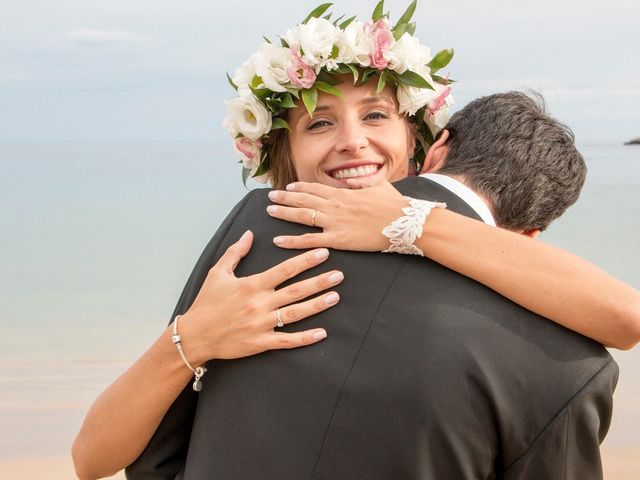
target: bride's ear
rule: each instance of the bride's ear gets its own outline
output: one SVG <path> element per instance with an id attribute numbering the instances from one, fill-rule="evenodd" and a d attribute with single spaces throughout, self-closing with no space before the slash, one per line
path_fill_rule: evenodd
<path id="1" fill-rule="evenodd" d="M 435 142 L 431 146 L 427 152 L 424 164 L 420 174 L 435 172 L 444 166 L 448 149 L 447 142 L 449 138 L 449 131 L 445 129 L 440 134 Z"/>

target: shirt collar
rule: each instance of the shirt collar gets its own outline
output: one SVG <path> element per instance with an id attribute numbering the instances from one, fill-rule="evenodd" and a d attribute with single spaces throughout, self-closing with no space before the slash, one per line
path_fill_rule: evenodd
<path id="1" fill-rule="evenodd" d="M 451 177 L 445 175 L 433 173 L 421 174 L 420 177 L 429 179 L 441 185 L 459 197 L 469 205 L 481 218 L 488 225 L 497 226 L 490 210 L 486 204 L 478 194 L 459 181 Z"/>

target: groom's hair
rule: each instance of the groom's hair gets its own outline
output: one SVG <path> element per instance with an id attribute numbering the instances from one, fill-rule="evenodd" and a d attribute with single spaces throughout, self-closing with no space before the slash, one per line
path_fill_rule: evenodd
<path id="1" fill-rule="evenodd" d="M 573 134 L 569 128 L 546 114 L 543 99 L 539 94 L 533 94 L 535 99 L 521 92 L 508 92 L 479 98 L 473 101 L 452 116 L 446 127 L 450 134 L 445 164 L 437 173 L 459 175 L 468 186 L 488 199 L 497 224 L 502 227 L 514 230 L 544 229 L 577 200 L 585 179 L 587 169 L 583 158 L 576 148 Z"/>

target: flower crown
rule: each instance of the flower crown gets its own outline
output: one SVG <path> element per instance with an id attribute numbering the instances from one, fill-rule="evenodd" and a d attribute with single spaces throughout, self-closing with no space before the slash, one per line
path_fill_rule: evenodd
<path id="1" fill-rule="evenodd" d="M 313 10 L 302 23 L 287 31 L 280 39 L 280 45 L 275 45 L 268 39 L 236 70 L 233 78 L 227 77 L 239 96 L 227 102 L 228 115 L 224 122 L 234 140 L 234 146 L 243 166 L 243 183 L 249 176 L 262 183 L 270 181 L 270 159 L 263 142 L 273 130 L 290 128 L 284 117 L 288 109 L 296 108 L 295 100 L 301 100 L 311 117 L 316 107 L 318 91 L 340 96 L 342 94 L 334 87 L 341 82 L 335 75 L 352 73 L 355 85 L 363 84 L 378 75 L 377 94 L 389 83 L 395 87 L 400 112 L 411 118 L 416 127 L 417 145 L 413 156 L 418 172 L 423 163 L 427 149 L 433 143 L 434 135 L 447 123 L 452 79 L 436 75 L 439 70 L 448 65 L 453 56 L 453 50 L 445 49 L 431 57 L 429 48 L 422 44 L 414 37 L 415 25 L 411 20 L 416 7 L 416 0 L 412 2 L 394 26 L 390 26 L 389 13 L 383 13 L 383 0 L 375 7 L 371 21 L 359 22 L 355 16 L 343 21 L 344 15 L 331 22 L 331 13 L 324 15 L 332 3 L 322 4 Z"/>

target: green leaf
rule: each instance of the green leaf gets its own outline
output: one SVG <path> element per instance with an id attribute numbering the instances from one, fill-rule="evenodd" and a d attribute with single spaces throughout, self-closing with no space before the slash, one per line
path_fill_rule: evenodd
<path id="1" fill-rule="evenodd" d="M 353 83 L 354 85 L 358 82 L 359 76 L 360 75 L 358 69 L 358 68 L 351 64 L 347 64 L 347 66 L 351 71 L 353 75 L 354 80 Z M 349 72 L 344 72 L 347 73 Z"/>
<path id="2" fill-rule="evenodd" d="M 266 151 L 263 156 L 262 160 L 258 168 L 252 177 L 257 177 L 262 175 L 266 173 L 270 168 L 270 162 L 268 161 Z"/>
<path id="3" fill-rule="evenodd" d="M 342 20 L 344 18 L 345 14 L 343 14 L 337 18 L 332 22 L 334 26 L 337 26 L 341 19 Z"/>
<path id="4" fill-rule="evenodd" d="M 313 117 L 313 113 L 317 105 L 317 89 L 313 87 L 308 89 L 301 90 L 301 94 L 303 102 L 311 118 Z"/>
<path id="5" fill-rule="evenodd" d="M 272 94 L 272 91 L 268 89 L 260 89 L 250 86 L 250 89 L 255 96 L 263 102 L 265 102 L 268 97 Z"/>
<path id="6" fill-rule="evenodd" d="M 356 16 L 353 16 L 343 22 L 339 25 L 339 28 L 343 30 L 347 28 L 356 18 Z"/>
<path id="7" fill-rule="evenodd" d="M 323 18 L 326 20 L 330 20 L 332 15 L 332 13 L 330 13 L 326 15 Z"/>
<path id="8" fill-rule="evenodd" d="M 384 89 L 385 88 L 386 80 L 386 70 L 383 70 L 380 74 L 376 90 L 376 95 L 380 94 Z"/>
<path id="9" fill-rule="evenodd" d="M 427 65 L 431 70 L 432 73 L 434 73 L 448 65 L 452 59 L 454 54 L 454 49 L 445 49 L 437 53 L 433 58 Z"/>
<path id="10" fill-rule="evenodd" d="M 416 8 L 417 0 L 413 0 L 412 2 L 405 11 L 396 24 L 396 25 L 397 26 L 393 28 L 395 29 L 398 25 L 404 24 L 408 24 L 410 21 L 414 13 Z"/>
<path id="11" fill-rule="evenodd" d="M 315 18 L 319 17 L 323 14 L 324 14 L 327 9 L 333 5 L 332 3 L 324 3 L 315 8 L 304 20 L 301 24 L 306 24 L 311 18 Z"/>
<path id="12" fill-rule="evenodd" d="M 416 24 L 417 23 L 413 22 L 406 25 L 406 32 L 413 36 L 415 33 L 416 28 Z"/>
<path id="13" fill-rule="evenodd" d="M 397 41 L 402 37 L 406 30 L 407 24 L 398 24 L 400 25 L 396 25 L 392 31 L 394 39 Z"/>
<path id="14" fill-rule="evenodd" d="M 338 57 L 340 49 L 339 48 L 337 45 L 334 45 L 331 52 L 330 57 L 331 59 L 335 59 Z"/>
<path id="15" fill-rule="evenodd" d="M 374 68 L 368 67 L 367 66 L 362 73 L 359 83 L 361 85 L 365 83 L 370 79 L 372 75 L 379 72 L 380 71 Z"/>
<path id="16" fill-rule="evenodd" d="M 432 79 L 438 83 L 442 84 L 443 85 L 448 85 L 455 82 L 456 81 L 449 78 L 447 78 L 437 75 L 432 75 Z"/>
<path id="17" fill-rule="evenodd" d="M 242 178 L 243 186 L 247 187 L 246 186 L 247 179 L 249 178 L 251 170 L 243 166 L 242 169 Z"/>
<path id="18" fill-rule="evenodd" d="M 281 46 L 284 48 L 290 48 L 290 47 L 284 38 L 281 37 L 280 40 Z"/>
<path id="19" fill-rule="evenodd" d="M 283 129 L 290 130 L 289 124 L 282 118 L 277 117 L 272 119 L 272 130 Z"/>
<path id="20" fill-rule="evenodd" d="M 376 6 L 373 12 L 372 16 L 372 20 L 375 22 L 380 20 L 383 18 L 384 0 L 380 0 L 378 4 Z"/>
<path id="21" fill-rule="evenodd" d="M 287 88 L 287 92 L 297 99 L 300 99 L 300 91 L 299 89 L 291 88 Z"/>
<path id="22" fill-rule="evenodd" d="M 416 73 L 408 70 L 401 74 L 397 74 L 398 80 L 404 85 L 413 86 L 411 87 L 434 89 L 423 77 Z"/>
<path id="23" fill-rule="evenodd" d="M 327 72 L 323 68 L 317 76 L 316 79 L 323 82 L 333 86 L 338 85 L 342 83 L 341 79 L 340 81 L 333 73 L 337 71 L 335 70 L 331 73 Z M 346 73 L 351 72 L 347 69 Z"/>
<path id="24" fill-rule="evenodd" d="M 284 108 L 296 108 L 296 104 L 294 103 L 292 95 L 289 92 L 285 92 L 281 94 L 280 99 L 280 105 Z"/>
<path id="25" fill-rule="evenodd" d="M 235 84 L 227 72 L 226 75 L 226 76 L 229 83 L 234 89 L 235 90 L 237 91 L 238 89 L 237 85 L 235 85 Z"/>
<path id="26" fill-rule="evenodd" d="M 314 85 L 314 87 L 323 92 L 340 97 L 342 96 L 342 92 L 341 92 L 332 85 L 328 83 L 321 81 L 316 81 Z M 304 101 L 304 96 L 303 99 Z"/>
<path id="27" fill-rule="evenodd" d="M 265 36 L 261 37 L 269 44 L 272 44 L 272 41 L 268 38 Z"/>

